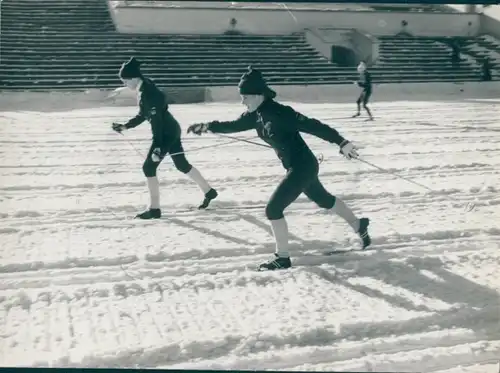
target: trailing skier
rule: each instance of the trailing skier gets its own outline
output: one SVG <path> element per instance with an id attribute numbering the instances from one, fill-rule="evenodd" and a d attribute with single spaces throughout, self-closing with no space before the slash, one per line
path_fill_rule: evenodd
<path id="1" fill-rule="evenodd" d="M 217 191 L 211 187 L 198 170 L 189 163 L 185 156 L 181 140 L 181 128 L 179 124 L 169 111 L 165 95 L 155 84 L 152 80 L 144 77 L 140 70 L 140 63 L 133 56 L 129 61 L 123 63 L 119 71 L 119 77 L 127 87 L 137 92 L 139 109 L 139 113 L 124 124 L 113 123 L 112 128 L 118 132 L 133 128 L 147 120 L 151 123 L 152 137 L 152 143 L 142 167 L 147 183 L 150 195 L 150 206 L 148 210 L 135 216 L 141 219 L 157 219 L 161 217 L 159 182 L 156 170 L 166 155 L 170 154 L 176 168 L 194 181 L 204 193 L 204 199 L 198 208 L 203 209 L 207 207 L 211 201 L 217 197 Z"/>

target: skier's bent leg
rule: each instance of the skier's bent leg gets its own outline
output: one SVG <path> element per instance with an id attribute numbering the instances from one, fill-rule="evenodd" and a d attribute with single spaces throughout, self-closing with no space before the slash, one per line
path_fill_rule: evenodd
<path id="1" fill-rule="evenodd" d="M 150 209 L 160 209 L 160 200 L 159 181 L 156 175 L 155 177 L 147 177 L 147 183 L 150 195 Z"/>
<path id="2" fill-rule="evenodd" d="M 357 218 L 352 210 L 340 199 L 336 196 L 334 205 L 331 210 L 337 215 L 344 219 L 351 227 L 356 233 L 359 231 L 360 225 L 360 219 Z"/>
<path id="3" fill-rule="evenodd" d="M 330 210 L 342 218 L 352 227 L 355 232 L 358 232 L 359 228 L 359 220 L 348 206 L 344 202 L 327 191 L 319 180 L 317 179 L 307 187 L 304 191 L 307 197 L 317 204 L 320 207 Z"/>
<path id="4" fill-rule="evenodd" d="M 212 188 L 197 168 L 196 168 L 189 163 L 184 153 L 184 152 L 180 138 L 170 147 L 170 153 L 173 154 L 171 157 L 177 170 L 187 175 L 191 180 L 197 184 L 204 194 L 204 199 L 199 206 L 200 210 L 208 207 L 209 203 L 218 196 L 216 190 Z"/>
<path id="5" fill-rule="evenodd" d="M 289 171 L 285 177 L 280 183 L 273 193 L 266 206 L 265 212 L 266 216 L 269 220 L 278 220 L 284 218 L 284 210 L 299 197 L 304 189 L 304 185 L 307 181 L 305 177 L 298 172 L 294 171 Z"/>
<path id="6" fill-rule="evenodd" d="M 340 199 L 327 191 L 318 179 L 309 185 L 304 191 L 305 194 L 320 207 L 328 209 L 345 220 L 350 225 L 354 232 L 358 234 L 362 240 L 363 248 L 365 248 L 371 244 L 371 239 L 368 233 L 369 218 L 357 218 L 352 210 Z"/>
<path id="7" fill-rule="evenodd" d="M 192 166 L 190 170 L 186 175 L 197 184 L 204 194 L 206 194 L 212 189 L 208 182 L 206 180 L 202 175 L 198 169 L 193 166 Z"/>
<path id="8" fill-rule="evenodd" d="M 362 241 L 362 248 L 364 249 L 371 244 L 371 238 L 368 232 L 368 228 L 370 221 L 368 218 L 364 217 L 358 219 L 350 208 L 340 199 L 336 198 L 334 207 L 333 207 L 332 211 L 349 223 L 353 230 L 358 234 Z"/>
<path id="9" fill-rule="evenodd" d="M 260 269 L 267 269 L 271 270 L 283 268 L 289 268 L 291 265 L 289 251 L 289 246 L 288 235 L 289 237 L 288 226 L 284 214 L 284 210 L 294 201 L 298 198 L 304 188 L 304 184 L 308 178 L 295 171 L 290 171 L 281 182 L 271 197 L 265 209 L 266 217 L 270 221 L 275 241 L 275 259 L 260 265 Z"/>
<path id="10" fill-rule="evenodd" d="M 190 170 L 191 170 L 193 166 L 189 163 L 183 153 L 179 155 L 175 155 L 171 156 L 173 162 L 177 170 L 181 172 L 181 173 L 188 174 Z"/>
<path id="11" fill-rule="evenodd" d="M 356 102 L 357 106 L 357 111 L 355 115 L 352 116 L 355 117 L 356 117 L 360 115 L 361 108 L 361 104 L 363 100 L 364 95 L 365 94 L 361 93 Z"/>
<path id="12" fill-rule="evenodd" d="M 188 161 L 185 155 L 183 147 L 180 138 L 178 138 L 173 141 L 169 147 L 169 151 L 172 160 L 177 170 L 185 174 L 189 173 L 192 167 L 192 166 Z"/>
<path id="13" fill-rule="evenodd" d="M 161 161 L 159 162 L 155 162 L 151 159 L 152 149 L 149 150 L 147 157 L 142 166 L 143 172 L 146 177 L 150 198 L 150 205 L 149 210 L 139 214 L 135 217 L 142 219 L 153 219 L 161 217 L 160 200 L 159 181 L 157 177 L 157 169 Z"/>
<path id="14" fill-rule="evenodd" d="M 211 187 L 199 171 L 199 170 L 190 164 L 184 154 L 178 154 L 171 157 L 177 170 L 181 172 L 190 178 L 194 182 L 198 185 L 198 187 L 202 190 L 204 194 L 208 193 L 212 189 Z"/>
<path id="15" fill-rule="evenodd" d="M 289 257 L 288 244 L 289 246 L 288 239 L 289 234 L 288 230 L 288 226 L 285 217 L 275 220 L 270 220 L 272 230 L 275 240 L 276 246 L 275 250 L 275 254 L 279 257 L 287 258 Z"/>
<path id="16" fill-rule="evenodd" d="M 160 163 L 161 162 L 154 162 L 151 158 L 151 156 L 152 152 L 149 152 L 147 158 L 144 162 L 142 168 L 144 174 L 147 178 L 152 177 L 156 177 L 157 173 L 157 169 Z"/>
<path id="17" fill-rule="evenodd" d="M 319 207 L 327 209 L 331 209 L 335 205 L 335 201 L 336 197 L 329 193 L 324 187 L 317 177 L 304 191 L 304 194 L 312 201 L 316 203 Z"/>
<path id="18" fill-rule="evenodd" d="M 372 113 L 371 112 L 367 105 L 368 105 L 369 100 L 371 96 L 371 92 L 366 92 L 364 95 L 363 102 L 363 106 L 365 110 L 368 114 L 371 120 L 372 119 L 373 119 Z"/>

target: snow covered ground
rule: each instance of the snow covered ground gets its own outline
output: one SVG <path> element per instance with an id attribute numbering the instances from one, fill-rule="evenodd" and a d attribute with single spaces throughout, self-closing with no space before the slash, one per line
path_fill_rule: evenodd
<path id="1" fill-rule="evenodd" d="M 500 175 L 500 106 L 486 102 L 391 102 L 374 104 L 375 123 L 345 118 L 352 113 L 353 105 L 295 104 L 296 109 L 333 125 L 358 145 L 365 160 L 435 189 L 433 193 L 362 163 L 341 158 L 337 147 L 310 136 L 304 136 L 315 152 L 324 156 L 320 177 L 328 189 L 343 198 L 359 214 L 370 217 L 374 250 L 327 256 L 332 249 L 354 247 L 359 243 L 347 225 L 302 197 L 286 211 L 294 242 L 293 257 L 295 267 L 289 271 L 258 273 L 246 268 L 267 259 L 274 249 L 263 207 L 284 172 L 272 151 L 249 144 L 232 142 L 212 135 L 201 137 L 183 135 L 189 159 L 221 194 L 210 212 L 189 211 L 202 199 L 201 192 L 166 160 L 160 168 L 164 217 L 159 221 L 147 222 L 128 219 L 147 205 L 148 196 L 141 168 L 143 160 L 135 151 L 145 153 L 150 141 L 148 122 L 122 136 L 110 130 L 111 123 L 134 115 L 136 108 L 106 108 L 56 113 L 3 112 L 0 133 L 0 240 L 0 365 L 37 366 L 138 367 L 238 369 L 459 372 L 497 372 L 500 355 Z M 185 126 L 202 120 L 235 118 L 243 108 L 238 104 L 176 105 L 171 110 Z M 477 207 L 468 213 L 463 207 L 473 201 Z M 195 151 L 208 144 L 220 146 Z M 241 135 L 248 139 L 256 135 L 249 132 Z"/>

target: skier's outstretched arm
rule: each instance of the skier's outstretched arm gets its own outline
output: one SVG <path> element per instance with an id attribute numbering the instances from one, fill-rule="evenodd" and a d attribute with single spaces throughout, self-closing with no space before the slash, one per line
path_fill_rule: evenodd
<path id="1" fill-rule="evenodd" d="M 255 128 L 255 121 L 253 117 L 250 113 L 243 113 L 240 117 L 233 121 L 213 121 L 205 123 L 200 123 L 194 124 L 189 127 L 187 131 L 189 134 L 191 132 L 195 134 L 199 135 L 206 132 L 219 133 L 232 133 L 241 132 Z"/>
<path id="2" fill-rule="evenodd" d="M 297 129 L 301 132 L 307 133 L 313 135 L 331 143 L 336 143 L 334 144 L 340 145 L 346 139 L 342 136 L 341 136 L 337 130 L 327 125 L 316 119 L 308 117 L 296 111 L 291 108 L 287 108 L 286 115 L 289 119 L 290 122 L 294 123 Z"/>
<path id="3" fill-rule="evenodd" d="M 291 122 L 295 123 L 296 128 L 301 132 L 308 133 L 331 143 L 337 144 L 340 148 L 340 152 L 348 159 L 357 158 L 358 154 L 352 143 L 351 143 L 341 135 L 337 130 L 318 120 L 313 118 L 310 118 L 288 107 L 287 115 L 290 119 Z"/>
<path id="4" fill-rule="evenodd" d="M 127 129 L 133 128 L 139 125 L 145 121 L 146 119 L 141 110 L 139 110 L 139 113 L 124 124 L 124 127 Z"/>
<path id="5" fill-rule="evenodd" d="M 137 126 L 146 120 L 145 116 L 143 115 L 142 110 L 139 110 L 139 113 L 124 124 L 114 122 L 112 125 L 113 130 L 120 133 L 124 130 L 125 130 L 136 127 Z"/>

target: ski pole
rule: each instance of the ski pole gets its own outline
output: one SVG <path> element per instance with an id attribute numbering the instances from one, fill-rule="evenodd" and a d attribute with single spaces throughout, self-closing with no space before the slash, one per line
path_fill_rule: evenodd
<path id="1" fill-rule="evenodd" d="M 209 148 L 213 148 L 231 144 L 239 142 L 238 140 L 232 140 L 232 141 L 221 143 L 222 144 L 209 145 L 193 149 L 192 149 L 188 151 L 173 153 L 170 154 L 170 156 L 173 156 L 186 153 L 191 153 L 200 150 Z"/>
<path id="2" fill-rule="evenodd" d="M 228 138 L 236 140 L 234 141 L 239 141 L 249 143 L 249 144 L 256 145 L 271 149 L 273 148 L 269 145 L 256 142 L 238 137 L 222 134 L 217 134 L 218 136 Z M 320 164 L 324 161 L 324 157 L 322 153 L 320 153 L 317 157 L 318 163 Z"/>
<path id="3" fill-rule="evenodd" d="M 234 139 L 234 140 L 227 142 L 219 144 L 209 145 L 202 147 L 197 148 L 186 151 L 174 153 L 171 153 L 170 156 L 173 156 L 187 153 L 191 153 L 200 150 L 208 148 L 212 148 L 226 145 L 238 142 L 241 140 Z M 126 140 L 134 151 L 142 158 L 144 158 L 144 155 L 130 142 L 122 132 L 119 132 Z"/>
<path id="4" fill-rule="evenodd" d="M 484 126 L 468 126 L 446 125 L 439 125 L 431 123 L 416 123 L 417 125 L 422 126 L 433 127 L 441 129 L 455 129 L 465 131 L 473 130 L 476 131 L 482 131 L 489 132 L 487 131 L 496 132 L 500 132 L 500 128 L 491 128 Z"/>
<path id="5" fill-rule="evenodd" d="M 228 135 L 224 134 L 217 134 L 218 136 L 232 139 L 236 141 L 246 142 L 247 143 L 264 147 L 269 148 L 273 148 L 269 145 L 260 143 L 245 139 L 238 137 Z"/>
<path id="6" fill-rule="evenodd" d="M 358 156 L 357 160 L 368 165 L 369 165 L 386 173 L 401 179 L 425 189 L 432 192 L 436 192 L 435 190 L 427 186 L 405 177 L 397 174 L 372 163 L 359 157 Z M 475 208 L 475 204 L 471 202 L 472 203 L 468 203 L 465 207 L 466 212 L 470 212 L 471 211 Z M 447 199 L 455 203 L 461 203 L 461 201 L 447 195 L 444 195 Z"/>
<path id="7" fill-rule="evenodd" d="M 134 151 L 142 158 L 144 158 L 143 154 L 132 144 L 122 132 L 117 132 L 122 135 L 129 144 Z"/>

